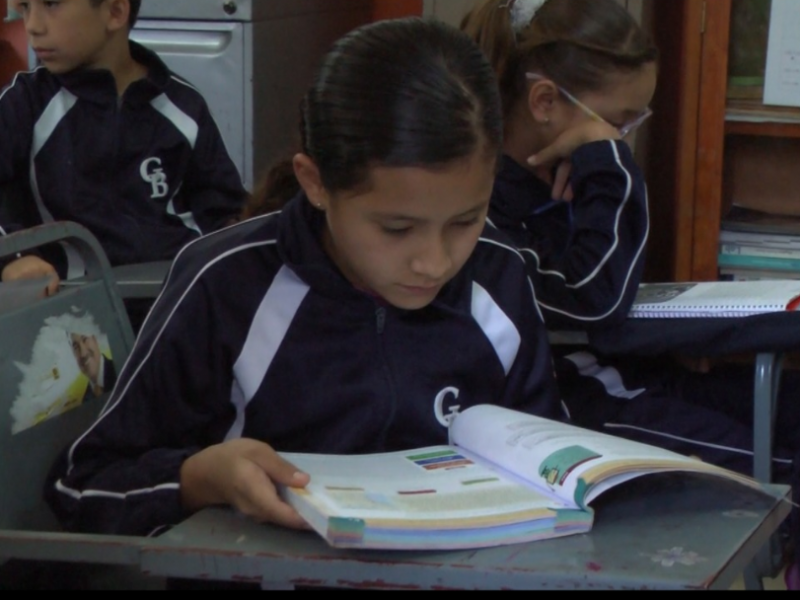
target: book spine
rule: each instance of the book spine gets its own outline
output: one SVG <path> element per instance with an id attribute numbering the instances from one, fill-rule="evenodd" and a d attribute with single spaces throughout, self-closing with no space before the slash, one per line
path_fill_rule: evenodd
<path id="1" fill-rule="evenodd" d="M 720 254 L 734 256 L 746 256 L 776 258 L 783 258 L 793 260 L 800 260 L 800 246 L 785 246 L 752 245 L 737 243 L 730 243 L 724 242 L 720 244 Z"/>
<path id="2" fill-rule="evenodd" d="M 800 280 L 800 272 L 784 271 L 775 271 L 761 270 L 742 268 L 724 268 L 720 270 L 720 277 L 721 281 L 743 282 L 754 281 L 777 280 Z"/>
<path id="3" fill-rule="evenodd" d="M 736 255 L 720 253 L 718 257 L 718 264 L 720 268 L 746 268 L 760 270 L 785 271 L 793 272 L 800 271 L 800 259 L 795 259 L 765 256 L 743 255 Z"/>
<path id="4" fill-rule="evenodd" d="M 778 248 L 800 248 L 800 234 L 787 234 L 767 233 L 754 231 L 730 230 L 720 229 L 720 240 L 721 244 L 738 244 L 748 246 L 762 246 Z"/>

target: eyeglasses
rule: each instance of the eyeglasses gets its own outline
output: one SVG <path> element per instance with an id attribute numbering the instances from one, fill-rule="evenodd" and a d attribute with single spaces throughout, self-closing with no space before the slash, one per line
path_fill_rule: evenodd
<path id="1" fill-rule="evenodd" d="M 611 124 L 593 110 L 580 101 L 573 95 L 563 88 L 555 84 L 560 93 L 564 95 L 569 101 L 580 109 L 594 121 L 604 123 L 617 129 L 623 139 L 631 134 L 653 115 L 653 111 L 649 107 L 634 119 L 628 123 L 618 128 Z M 526 76 L 528 80 L 542 80 L 546 78 L 535 73 L 527 73 Z"/>

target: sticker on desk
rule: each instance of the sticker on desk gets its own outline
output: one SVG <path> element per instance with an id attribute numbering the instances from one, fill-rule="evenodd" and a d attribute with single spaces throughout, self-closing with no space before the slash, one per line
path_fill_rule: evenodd
<path id="1" fill-rule="evenodd" d="M 110 392 L 116 380 L 116 368 L 113 362 L 107 335 L 100 329 L 91 313 L 70 313 L 46 319 L 32 347 L 30 363 L 26 364 L 15 362 L 14 366 L 22 373 L 16 399 L 11 407 L 12 434 L 16 435 L 64 413 L 74 409 L 91 400 L 98 399 Z"/>
<path id="2" fill-rule="evenodd" d="M 664 568 L 671 569 L 678 565 L 686 567 L 692 567 L 702 563 L 708 562 L 708 559 L 701 556 L 695 552 L 687 550 L 681 547 L 661 550 L 655 554 L 642 553 L 641 556 L 649 559 L 654 563 L 659 564 Z"/>

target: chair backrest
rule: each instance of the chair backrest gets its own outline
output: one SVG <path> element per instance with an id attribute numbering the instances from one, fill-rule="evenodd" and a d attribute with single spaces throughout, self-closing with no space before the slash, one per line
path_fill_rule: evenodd
<path id="1" fill-rule="evenodd" d="M 3 311 L 0 305 L 0 530 L 27 531 L 57 531 L 56 522 L 43 500 L 43 485 L 49 470 L 60 451 L 79 437 L 99 415 L 113 379 L 131 352 L 134 336 L 107 259 L 97 240 L 83 227 L 70 223 L 57 223 L 23 231 L 0 239 L 0 258 L 55 242 L 67 241 L 79 251 L 87 266 L 87 278 L 82 286 L 64 289 L 53 297 L 38 300 L 19 308 Z M 105 388 L 102 393 L 89 382 L 102 355 Z"/>
<path id="2" fill-rule="evenodd" d="M 172 265 L 172 261 L 162 261 L 158 262 L 142 263 L 113 267 L 113 275 L 122 299 L 156 299 L 160 293 Z"/>

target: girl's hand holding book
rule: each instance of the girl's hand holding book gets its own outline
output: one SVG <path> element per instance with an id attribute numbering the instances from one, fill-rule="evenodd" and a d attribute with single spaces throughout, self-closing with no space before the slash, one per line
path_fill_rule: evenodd
<path id="1" fill-rule="evenodd" d="M 194 512 L 210 506 L 229 505 L 259 523 L 270 523 L 294 529 L 308 529 L 308 525 L 295 510 L 283 501 L 277 493 L 276 484 L 302 489 L 309 484 L 310 477 L 279 456 L 269 445 L 253 440 L 241 439 L 210 447 L 191 457 L 185 462 L 181 470 L 181 489 L 183 506 L 188 510 Z"/>

